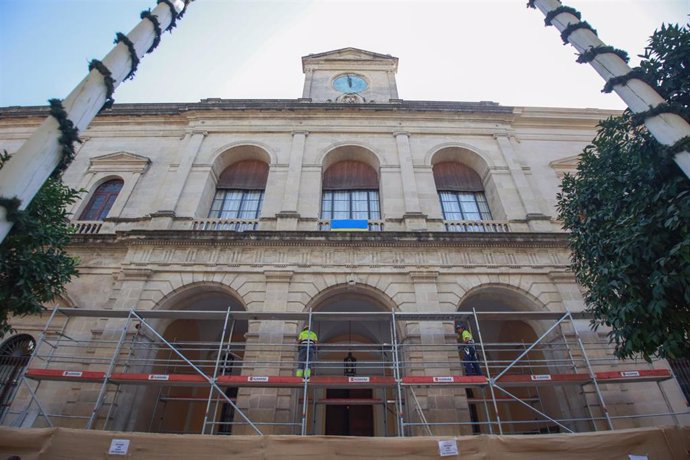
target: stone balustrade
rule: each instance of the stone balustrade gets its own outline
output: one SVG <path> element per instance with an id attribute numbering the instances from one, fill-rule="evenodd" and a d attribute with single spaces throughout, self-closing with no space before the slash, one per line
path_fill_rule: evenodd
<path id="1" fill-rule="evenodd" d="M 212 218 L 205 218 L 203 219 L 194 219 L 192 228 L 193 230 L 228 231 L 242 232 L 247 231 L 256 230 L 258 226 L 258 219 L 234 219 Z"/>
<path id="2" fill-rule="evenodd" d="M 510 232 L 510 227 L 508 222 L 504 221 L 476 220 L 466 221 L 444 221 L 447 232 L 478 232 L 489 233 Z"/>
<path id="3" fill-rule="evenodd" d="M 371 231 L 376 231 L 376 232 L 384 230 L 384 220 L 368 220 L 368 230 Z M 331 229 L 330 224 L 330 220 L 319 220 L 318 225 L 318 229 L 321 231 L 330 231 Z"/>
<path id="4" fill-rule="evenodd" d="M 100 232 L 103 225 L 103 221 L 73 221 L 72 224 L 75 234 L 96 234 Z"/>

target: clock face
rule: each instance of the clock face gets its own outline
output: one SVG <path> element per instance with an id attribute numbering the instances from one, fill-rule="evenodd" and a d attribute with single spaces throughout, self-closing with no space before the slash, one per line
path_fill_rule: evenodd
<path id="1" fill-rule="evenodd" d="M 354 74 L 345 74 L 337 77 L 333 82 L 333 88 L 338 91 L 344 93 L 358 93 L 365 90 L 368 86 L 367 82 L 361 76 Z"/>

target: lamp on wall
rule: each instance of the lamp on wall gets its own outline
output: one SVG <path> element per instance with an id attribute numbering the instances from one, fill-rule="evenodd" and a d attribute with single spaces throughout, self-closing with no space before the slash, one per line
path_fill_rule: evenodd
<path id="1" fill-rule="evenodd" d="M 352 354 L 351 349 L 347 355 L 344 359 L 344 376 L 356 376 L 356 364 L 357 360 Z M 351 320 L 349 323 L 349 343 L 352 344 L 351 331 Z"/>

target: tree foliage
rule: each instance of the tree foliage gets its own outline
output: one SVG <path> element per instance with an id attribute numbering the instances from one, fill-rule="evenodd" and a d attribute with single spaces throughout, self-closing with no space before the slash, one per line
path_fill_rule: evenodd
<path id="1" fill-rule="evenodd" d="M 594 314 L 593 327 L 610 326 L 609 338 L 616 346 L 616 355 L 622 358 L 642 355 L 646 360 L 655 355 L 671 358 L 690 356 L 690 181 L 675 164 L 667 149 L 658 143 L 630 112 L 626 111 L 622 116 L 610 118 L 600 123 L 597 136 L 582 154 L 576 176 L 566 175 L 558 199 L 559 216 L 568 230 L 572 252 L 572 267 L 579 282 L 586 288 L 585 299 L 588 311 Z M 656 82 L 658 90 L 678 113 L 685 116 L 690 106 L 690 30 L 684 27 L 664 25 L 651 36 L 639 67 L 648 81 Z"/>
<path id="2" fill-rule="evenodd" d="M 72 231 L 68 218 L 66 206 L 74 203 L 80 192 L 64 185 L 58 178 L 49 178 L 25 210 L 13 214 L 14 225 L 10 233 L 0 245 L 0 337 L 12 329 L 9 322 L 11 316 L 21 316 L 40 313 L 43 309 L 42 304 L 52 300 L 64 291 L 64 286 L 78 273 L 76 268 L 78 261 L 67 253 L 65 248 L 69 242 Z M 6 155 L 0 166 L 10 159 Z"/>

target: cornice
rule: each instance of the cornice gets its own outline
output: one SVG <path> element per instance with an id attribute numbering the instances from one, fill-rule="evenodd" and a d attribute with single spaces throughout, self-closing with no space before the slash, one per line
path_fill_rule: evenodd
<path id="1" fill-rule="evenodd" d="M 369 247 L 392 248 L 439 248 L 453 247 L 494 249 L 499 248 L 555 248 L 568 250 L 567 233 L 471 233 L 431 232 L 328 232 L 306 231 L 264 231 L 242 232 L 179 230 L 131 230 L 118 232 L 114 235 L 72 235 L 72 246 L 111 244 L 129 246 L 151 245 L 188 247 L 193 246 L 208 246 L 297 247 Z"/>
<path id="2" fill-rule="evenodd" d="M 103 120 L 110 117 L 125 116 L 148 116 L 177 115 L 188 112 L 209 112 L 224 110 L 258 110 L 307 112 L 317 110 L 370 111 L 420 111 L 463 112 L 512 113 L 514 108 L 487 101 L 476 102 L 454 101 L 411 101 L 403 100 L 395 103 L 361 104 L 339 103 L 306 103 L 296 99 L 216 99 L 204 99 L 195 103 L 149 103 L 115 104 L 112 108 L 102 111 L 94 121 Z M 48 116 L 48 106 L 27 106 L 25 107 L 0 107 L 0 120 L 4 119 Z"/>

